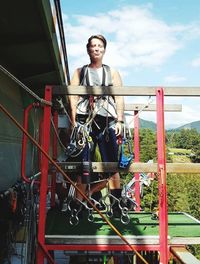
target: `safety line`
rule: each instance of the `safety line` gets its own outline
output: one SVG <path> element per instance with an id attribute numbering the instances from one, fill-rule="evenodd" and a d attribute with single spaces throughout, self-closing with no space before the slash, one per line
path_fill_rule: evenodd
<path id="1" fill-rule="evenodd" d="M 138 115 L 139 116 L 140 113 L 143 112 L 144 109 L 146 108 L 152 103 L 153 99 L 152 100 L 151 96 L 149 96 L 148 101 L 147 101 L 145 105 L 144 103 L 144 106 L 138 111 L 136 115 L 133 115 L 133 116 L 135 119 Z M 128 124 L 130 127 L 131 122 L 132 123 L 134 119 L 132 119 Z"/>
<path id="2" fill-rule="evenodd" d="M 23 83 L 13 75 L 1 65 L 0 66 L 0 70 L 3 72 L 9 77 L 13 80 L 19 85 L 27 92 L 33 97 L 37 100 L 42 104 L 51 106 L 52 104 L 52 103 L 41 98 L 36 94 L 29 88 Z"/>
<path id="3" fill-rule="evenodd" d="M 62 142 L 57 131 L 54 123 L 52 117 L 51 118 L 51 124 L 53 128 L 54 132 L 61 147 L 65 150 L 66 150 L 66 148 Z"/>
<path id="4" fill-rule="evenodd" d="M 82 197 L 86 199 L 89 204 L 93 207 L 102 218 L 111 228 L 130 248 L 133 252 L 134 251 L 137 256 L 146 264 L 148 264 L 148 263 L 140 254 L 134 247 L 134 246 L 129 243 L 128 241 L 119 231 L 103 214 L 88 198 L 75 184 L 70 178 L 57 164 L 49 155 L 28 132 L 24 129 L 18 121 L 6 110 L 2 104 L 0 104 L 0 108 L 15 124 L 38 148 L 42 153 L 56 168 L 73 186 L 81 195 Z M 44 249 L 43 246 L 42 249 Z"/>

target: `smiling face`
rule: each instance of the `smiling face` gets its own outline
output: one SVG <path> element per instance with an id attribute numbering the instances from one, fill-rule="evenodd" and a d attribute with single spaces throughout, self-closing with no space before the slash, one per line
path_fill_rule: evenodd
<path id="1" fill-rule="evenodd" d="M 87 49 L 87 51 L 89 55 L 92 62 L 101 61 L 102 61 L 103 57 L 105 53 L 105 49 L 103 41 L 97 38 L 92 38 L 94 39 L 91 39 Z"/>

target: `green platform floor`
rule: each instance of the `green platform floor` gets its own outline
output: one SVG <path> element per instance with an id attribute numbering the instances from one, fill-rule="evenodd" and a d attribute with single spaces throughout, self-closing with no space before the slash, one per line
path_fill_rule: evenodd
<path id="1" fill-rule="evenodd" d="M 121 240 L 101 218 L 98 214 L 95 214 L 94 222 L 88 222 L 86 213 L 77 225 L 75 226 L 69 224 L 69 218 L 68 214 L 54 210 L 50 210 L 47 215 L 46 234 L 46 240 L 50 243 L 60 243 L 60 241 L 65 244 L 69 244 L 73 242 L 73 244 L 86 243 L 90 242 L 91 243 L 98 244 L 111 243 L 118 244 L 123 243 Z M 158 220 L 151 220 L 151 213 L 133 213 L 130 214 L 131 220 L 129 224 L 125 225 L 121 223 L 120 219 L 114 220 L 110 219 L 113 225 L 133 244 L 159 244 L 159 224 Z M 168 213 L 168 239 L 170 244 L 200 244 L 200 221 L 185 213 Z"/>

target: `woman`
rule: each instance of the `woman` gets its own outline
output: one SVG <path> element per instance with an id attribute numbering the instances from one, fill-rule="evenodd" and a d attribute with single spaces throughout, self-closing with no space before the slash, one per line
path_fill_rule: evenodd
<path id="1" fill-rule="evenodd" d="M 92 127 L 90 133 L 95 146 L 98 144 L 101 156 L 102 162 L 118 162 L 118 152 L 117 137 L 122 133 L 124 114 L 124 98 L 121 96 L 87 96 L 70 96 L 71 114 L 72 124 L 75 128 L 80 123 L 82 124 L 88 121 L 88 118 L 92 123 Z M 80 68 L 76 69 L 71 81 L 71 85 L 75 86 L 79 85 L 92 86 L 122 86 L 122 82 L 119 72 L 102 63 L 103 59 L 106 50 L 107 42 L 105 38 L 101 35 L 94 35 L 89 38 L 86 46 L 88 54 L 90 58 L 90 63 Z M 111 176 L 109 183 L 109 187 L 112 195 L 117 198 L 121 198 L 120 177 L 118 171 Z M 91 194 L 106 185 L 106 180 L 103 185 L 101 184 L 92 187 Z M 88 150 L 84 149 L 81 158 L 85 162 L 88 158 L 87 156 Z M 85 185 L 81 185 L 82 190 L 85 190 Z M 77 196 L 80 200 L 82 199 L 78 193 Z"/>

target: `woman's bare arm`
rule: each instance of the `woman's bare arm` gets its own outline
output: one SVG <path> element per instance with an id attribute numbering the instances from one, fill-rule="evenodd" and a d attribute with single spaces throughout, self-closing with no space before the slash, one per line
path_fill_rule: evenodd
<path id="1" fill-rule="evenodd" d="M 79 98 L 79 96 L 77 95 L 72 95 L 70 96 L 69 97 L 70 106 L 71 112 L 71 117 L 72 125 L 75 126 L 76 124 L 76 119 L 77 105 Z M 71 83 L 72 87 L 73 85 L 75 86 L 80 84 L 80 68 L 78 68 L 74 73 L 72 79 L 71 78 Z"/>

